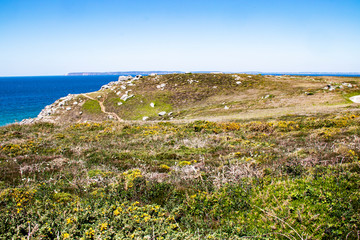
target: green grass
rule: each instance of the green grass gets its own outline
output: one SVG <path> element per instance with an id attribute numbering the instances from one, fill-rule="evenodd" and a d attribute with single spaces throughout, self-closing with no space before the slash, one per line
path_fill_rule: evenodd
<path id="1" fill-rule="evenodd" d="M 167 92 L 160 92 L 155 94 L 150 94 L 136 95 L 126 101 L 120 100 L 123 104 L 119 106 L 116 102 L 119 102 L 119 98 L 112 95 L 106 100 L 105 104 L 108 111 L 112 111 L 117 113 L 121 118 L 131 120 L 141 120 L 145 116 L 152 118 L 158 117 L 158 113 L 164 111 L 168 113 L 173 109 L 169 99 L 171 98 Z M 156 105 L 153 107 L 151 107 L 150 104 L 152 102 Z"/>
<path id="2" fill-rule="evenodd" d="M 82 109 L 84 111 L 91 114 L 99 114 L 101 113 L 101 109 L 100 105 L 98 101 L 89 99 L 90 100 L 85 100 L 87 101 L 83 104 Z"/>
<path id="3" fill-rule="evenodd" d="M 345 98 L 346 102 L 350 103 L 354 103 L 349 99 L 354 96 L 360 95 L 360 91 L 356 90 L 354 90 L 352 91 L 348 92 L 350 91 L 344 92 L 342 94 L 344 98 Z"/>

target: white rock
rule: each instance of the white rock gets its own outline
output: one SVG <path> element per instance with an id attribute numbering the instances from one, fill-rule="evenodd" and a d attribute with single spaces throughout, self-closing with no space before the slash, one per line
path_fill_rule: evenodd
<path id="1" fill-rule="evenodd" d="M 84 113 L 81 111 L 80 110 L 79 115 L 82 115 Z"/>
<path id="2" fill-rule="evenodd" d="M 342 83 L 342 85 L 348 87 L 348 88 L 352 88 L 353 87 L 351 83 Z"/>
<path id="3" fill-rule="evenodd" d="M 163 83 L 156 86 L 158 89 L 163 89 L 166 85 L 166 83 Z"/>
<path id="4" fill-rule="evenodd" d="M 142 76 L 143 75 L 138 75 L 134 77 L 133 80 L 137 80 L 141 78 Z"/>
<path id="5" fill-rule="evenodd" d="M 109 118 L 107 119 L 113 119 L 115 118 L 111 115 L 106 116 Z"/>
<path id="6" fill-rule="evenodd" d="M 73 105 L 78 105 L 78 102 L 74 102 Z"/>
<path id="7" fill-rule="evenodd" d="M 132 78 L 130 77 L 132 76 L 119 76 L 118 81 L 126 81 Z"/>
<path id="8" fill-rule="evenodd" d="M 122 102 L 118 102 L 117 105 L 119 106 L 123 104 Z"/>
<path id="9" fill-rule="evenodd" d="M 152 103 L 151 101 L 150 105 L 153 109 L 155 105 L 153 102 Z"/>
<path id="10" fill-rule="evenodd" d="M 249 76 L 246 77 L 251 78 L 253 77 L 249 75 Z"/>
<path id="11" fill-rule="evenodd" d="M 130 95 L 124 94 L 120 99 L 124 101 L 125 101 L 133 97 L 134 97 L 134 95 Z"/>
<path id="12" fill-rule="evenodd" d="M 126 88 L 126 86 L 122 85 L 121 87 L 124 91 Z"/>
<path id="13" fill-rule="evenodd" d="M 224 109 L 227 110 L 230 108 L 227 106 L 225 106 Z"/>
<path id="14" fill-rule="evenodd" d="M 241 84 L 241 81 L 237 81 L 236 84 L 239 84 L 237 85 Z"/>
<path id="15" fill-rule="evenodd" d="M 218 88 L 216 87 L 218 86 L 213 86 L 214 89 Z"/>
<path id="16" fill-rule="evenodd" d="M 129 95 L 125 94 L 123 95 L 122 95 L 120 99 L 126 101 L 126 100 L 128 96 Z"/>
<path id="17" fill-rule="evenodd" d="M 159 112 L 158 115 L 160 116 L 164 116 L 166 113 L 166 111 L 161 111 L 163 112 Z"/>
<path id="18" fill-rule="evenodd" d="M 169 116 L 173 114 L 173 112 L 169 112 L 168 114 Z"/>
<path id="19" fill-rule="evenodd" d="M 97 97 L 97 98 L 101 98 L 103 96 L 100 95 L 98 96 Z"/>
<path id="20" fill-rule="evenodd" d="M 145 116 L 141 119 L 144 121 L 145 121 L 150 118 L 149 117 Z"/>
<path id="21" fill-rule="evenodd" d="M 356 103 L 360 103 L 360 95 L 358 95 L 356 96 L 350 97 L 349 99 L 354 102 Z"/>
<path id="22" fill-rule="evenodd" d="M 104 85 L 100 88 L 103 89 L 109 89 L 111 87 L 108 85 Z"/>
<path id="23" fill-rule="evenodd" d="M 235 79 L 237 81 L 241 80 L 241 77 L 236 75 L 233 75 L 233 76 Z"/>
<path id="24" fill-rule="evenodd" d="M 73 108 L 70 107 L 67 107 L 66 110 L 69 111 Z"/>

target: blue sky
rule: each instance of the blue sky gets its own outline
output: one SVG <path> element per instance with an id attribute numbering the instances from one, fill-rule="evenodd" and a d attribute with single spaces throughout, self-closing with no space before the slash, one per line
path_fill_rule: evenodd
<path id="1" fill-rule="evenodd" d="M 360 72 L 360 0 L 354 0 L 182 0 L 163 1 L 159 0 L 39 0 L 0 0 L 0 76 L 49 75 L 56 75 L 79 71 L 129 71 L 134 70 L 231 71 L 235 72 L 248 71 L 267 71 Z"/>

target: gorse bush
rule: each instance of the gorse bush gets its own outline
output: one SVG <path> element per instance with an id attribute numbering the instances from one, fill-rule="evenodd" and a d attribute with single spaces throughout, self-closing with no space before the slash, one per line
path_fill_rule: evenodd
<path id="1" fill-rule="evenodd" d="M 360 205 L 359 120 L 358 113 L 333 115 L 307 116 L 288 116 L 282 120 L 223 122 L 197 121 L 184 123 L 151 122 L 146 124 L 105 122 L 99 123 L 79 123 L 71 125 L 39 124 L 18 126 L 12 125 L 1 128 L 0 163 L 0 239 L 249 239 L 357 239 L 359 235 Z"/>

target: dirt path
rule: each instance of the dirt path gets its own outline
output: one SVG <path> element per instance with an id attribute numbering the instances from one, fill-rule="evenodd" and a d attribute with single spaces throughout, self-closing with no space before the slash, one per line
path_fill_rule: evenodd
<path id="1" fill-rule="evenodd" d="M 119 122 L 125 121 L 119 117 L 116 113 L 112 112 L 107 112 L 105 106 L 102 104 L 104 103 L 96 99 L 85 94 L 82 95 L 89 99 L 93 100 L 98 101 L 99 104 L 102 112 L 106 114 L 110 115 L 114 117 L 119 121 L 121 121 Z"/>

